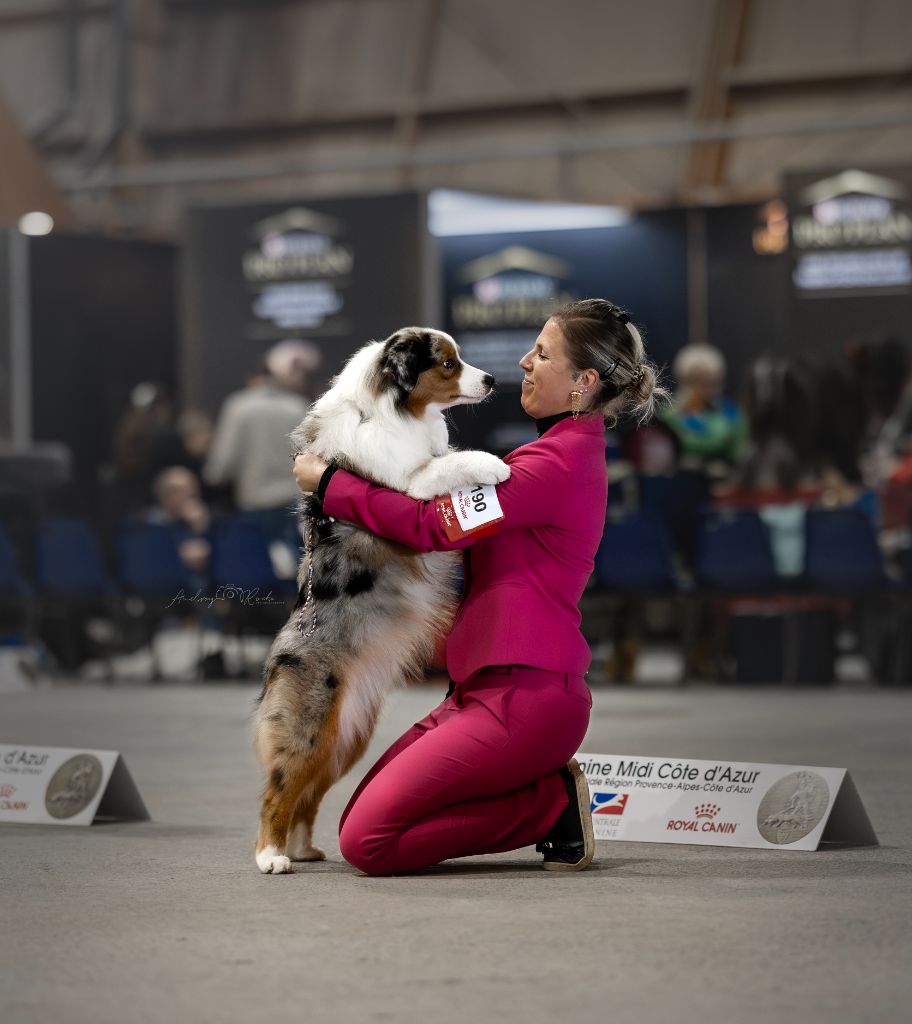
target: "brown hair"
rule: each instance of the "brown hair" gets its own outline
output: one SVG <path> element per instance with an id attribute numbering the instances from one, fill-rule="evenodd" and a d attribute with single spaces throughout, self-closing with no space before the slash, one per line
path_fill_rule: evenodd
<path id="1" fill-rule="evenodd" d="M 601 413 L 613 421 L 623 414 L 630 414 L 642 423 L 653 415 L 657 402 L 668 398 L 668 393 L 658 382 L 658 370 L 647 358 L 641 334 L 626 312 L 606 299 L 583 299 L 566 304 L 552 314 L 551 319 L 557 323 L 564 338 L 570 363 L 579 372 L 592 367 L 599 375 L 600 383 L 587 410 Z"/>

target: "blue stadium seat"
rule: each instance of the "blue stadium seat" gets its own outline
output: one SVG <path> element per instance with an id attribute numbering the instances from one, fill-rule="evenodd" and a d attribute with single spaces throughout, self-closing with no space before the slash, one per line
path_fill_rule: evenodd
<path id="1" fill-rule="evenodd" d="M 4 599 L 15 599 L 32 597 L 33 588 L 20 572 L 18 567 L 14 549 L 4 529 L 0 525 L 0 596 Z"/>
<path id="2" fill-rule="evenodd" d="M 598 582 L 613 591 L 621 593 L 652 593 L 673 592 L 679 589 L 670 541 L 661 521 L 651 514 L 638 513 L 621 518 L 609 517 L 595 559 L 595 574 Z"/>
<path id="3" fill-rule="evenodd" d="M 808 511 L 805 523 L 805 582 L 808 589 L 847 592 L 882 590 L 890 585 L 873 525 L 867 515 L 855 508 L 813 509 Z"/>
<path id="4" fill-rule="evenodd" d="M 280 580 L 275 575 L 266 537 L 258 524 L 241 516 L 218 520 L 213 530 L 210 573 L 213 587 L 237 587 L 247 589 L 259 588 L 262 593 L 272 591 L 277 595 L 294 592 L 297 588 L 294 580 Z"/>
<path id="5" fill-rule="evenodd" d="M 132 593 L 147 595 L 172 596 L 182 588 L 187 589 L 193 586 L 190 574 L 179 556 L 177 535 L 169 526 L 136 522 L 125 522 L 121 527 L 118 539 L 119 577 L 123 589 Z"/>
<path id="6" fill-rule="evenodd" d="M 712 590 L 749 594 L 767 592 L 782 586 L 777 575 L 767 528 L 756 512 L 740 510 L 735 512 L 713 510 L 703 516 L 697 549 L 696 578 L 700 587 Z"/>
<path id="7" fill-rule="evenodd" d="M 663 523 L 676 550 L 691 565 L 695 557 L 701 514 L 709 499 L 709 486 L 707 478 L 703 474 L 688 471 L 670 475 L 642 475 L 638 477 L 639 506 L 641 511 L 655 515 Z"/>
<path id="8" fill-rule="evenodd" d="M 37 586 L 43 593 L 56 596 L 104 596 L 116 591 L 105 569 L 100 543 L 93 529 L 84 520 L 69 518 L 57 518 L 39 522 L 35 538 L 35 574 Z"/>

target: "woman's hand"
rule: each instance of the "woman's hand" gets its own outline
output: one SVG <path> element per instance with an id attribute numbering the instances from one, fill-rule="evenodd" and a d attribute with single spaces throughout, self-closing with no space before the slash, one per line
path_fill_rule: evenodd
<path id="1" fill-rule="evenodd" d="M 317 456 L 309 453 L 301 453 L 294 458 L 293 471 L 295 479 L 300 489 L 306 493 L 316 493 L 321 477 L 329 465 Z"/>

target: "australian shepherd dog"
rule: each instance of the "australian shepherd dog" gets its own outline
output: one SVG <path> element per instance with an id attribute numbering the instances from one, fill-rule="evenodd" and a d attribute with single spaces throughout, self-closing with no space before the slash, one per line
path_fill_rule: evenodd
<path id="1" fill-rule="evenodd" d="M 264 667 L 264 682 L 256 718 L 255 750 L 266 775 L 255 860 L 263 873 L 288 873 L 292 861 L 323 860 L 325 854 L 311 843 L 314 820 L 323 795 L 365 752 L 386 693 L 403 682 L 416 678 L 428 662 L 437 636 L 446 632 L 455 607 L 454 577 L 459 558 L 451 553 L 419 553 L 345 522 L 327 519 L 315 494 L 302 498 L 300 510 L 305 549 L 298 572 L 299 597 L 294 612 L 275 638 Z M 357 351 L 290 437 L 295 451 L 308 451 L 374 482 L 426 500 L 464 485 L 500 483 L 509 477 L 509 467 L 487 452 L 449 450 L 445 408 L 482 401 L 492 392 L 494 377 L 461 361 L 455 340 L 440 331 L 415 327 L 399 330 L 384 342 L 372 342 Z"/>

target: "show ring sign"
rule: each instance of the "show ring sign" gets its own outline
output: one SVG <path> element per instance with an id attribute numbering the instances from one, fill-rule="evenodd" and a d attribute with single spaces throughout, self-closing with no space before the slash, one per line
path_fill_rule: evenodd
<path id="1" fill-rule="evenodd" d="M 149 814 L 122 758 L 117 751 L 89 751 L 74 749 L 0 744 L 0 822 L 76 825 L 91 825 L 94 821 L 129 820 L 149 820 Z"/>
<path id="2" fill-rule="evenodd" d="M 606 755 L 579 753 L 575 755 L 588 779 L 595 839 L 801 850 L 816 850 L 821 842 L 851 845 L 876 845 L 878 841 L 851 777 L 845 769 L 693 760 L 629 755 Z"/>

